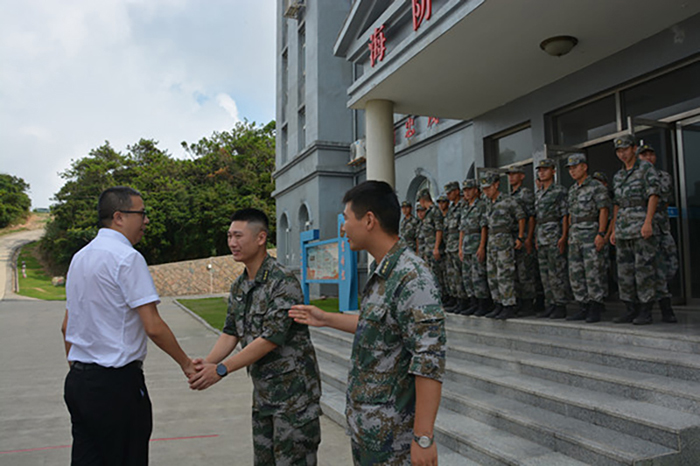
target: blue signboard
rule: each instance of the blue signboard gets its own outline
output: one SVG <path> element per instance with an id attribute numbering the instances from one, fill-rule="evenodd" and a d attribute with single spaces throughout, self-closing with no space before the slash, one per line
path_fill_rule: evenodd
<path id="1" fill-rule="evenodd" d="M 327 240 L 319 241 L 319 229 L 302 232 L 300 236 L 302 254 L 301 273 L 305 304 L 309 304 L 309 283 L 315 283 L 334 284 L 338 285 L 339 311 L 344 312 L 358 309 L 357 253 L 350 250 L 349 243 L 342 230 L 344 219 L 343 215 L 339 213 L 337 227 L 338 237 Z"/>
<path id="2" fill-rule="evenodd" d="M 668 207 L 667 209 L 669 218 L 678 218 L 679 214 L 679 211 L 677 207 Z"/>

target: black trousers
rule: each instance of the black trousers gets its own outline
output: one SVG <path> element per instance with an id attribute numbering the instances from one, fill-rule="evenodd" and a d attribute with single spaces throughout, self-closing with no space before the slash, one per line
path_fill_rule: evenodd
<path id="1" fill-rule="evenodd" d="M 121 368 L 106 368 L 92 364 L 74 363 L 66 377 L 64 389 L 64 398 L 71 416 L 73 444 L 71 465 L 76 466 L 91 465 L 110 466 L 124 465 L 135 466 L 148 464 L 148 450 L 150 437 L 152 430 L 152 409 L 140 362 L 135 362 Z"/>

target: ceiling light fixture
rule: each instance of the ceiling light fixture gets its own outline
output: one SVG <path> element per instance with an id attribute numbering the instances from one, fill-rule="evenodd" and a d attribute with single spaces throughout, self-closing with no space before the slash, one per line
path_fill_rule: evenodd
<path id="1" fill-rule="evenodd" d="M 546 39 L 540 43 L 540 48 L 549 55 L 559 57 L 568 54 L 578 43 L 578 39 L 572 36 L 567 36 L 556 36 Z"/>

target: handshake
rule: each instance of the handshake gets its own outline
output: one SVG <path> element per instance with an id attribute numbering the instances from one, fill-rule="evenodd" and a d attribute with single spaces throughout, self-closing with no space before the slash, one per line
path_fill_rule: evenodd
<path id="1" fill-rule="evenodd" d="M 223 376 L 218 375 L 216 371 L 217 364 L 207 362 L 201 358 L 197 358 L 188 361 L 182 368 L 188 379 L 191 390 L 204 390 L 217 382 L 223 378 Z"/>

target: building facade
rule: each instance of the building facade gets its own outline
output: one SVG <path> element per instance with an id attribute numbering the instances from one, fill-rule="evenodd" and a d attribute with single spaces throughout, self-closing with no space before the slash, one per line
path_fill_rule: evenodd
<path id="1" fill-rule="evenodd" d="M 692 240 L 700 236 L 700 0 L 543 1 L 475 0 L 347 1 L 279 0 L 278 57 L 278 137 L 276 185 L 279 241 L 297 242 L 305 205 L 313 228 L 321 228 L 321 237 L 334 235 L 333 215 L 343 209 L 339 202 L 345 190 L 363 179 L 382 179 L 394 184 L 401 200 L 413 200 L 420 187 L 428 187 L 436 195 L 445 183 L 476 175 L 481 169 L 504 170 L 515 165 L 525 165 L 528 183 L 532 188 L 535 163 L 544 156 L 563 161 L 570 152 L 586 152 L 591 171 L 604 171 L 610 179 L 619 168 L 612 141 L 618 135 L 630 133 L 657 149 L 660 167 L 672 174 L 675 198 L 669 207 L 673 232 L 679 245 L 681 269 L 672 288 L 676 300 L 685 302 L 700 299 L 700 249 Z M 301 109 L 305 109 L 305 146 L 298 143 Z M 572 183 L 560 162 L 557 181 L 568 187 Z M 299 55 L 299 31 L 306 31 L 306 56 Z M 301 61 L 308 71 L 300 87 L 298 68 Z M 293 96 L 304 90 L 305 106 Z M 287 264 L 296 265 L 292 251 Z M 283 15 L 299 5 L 295 14 Z"/>

